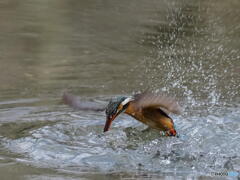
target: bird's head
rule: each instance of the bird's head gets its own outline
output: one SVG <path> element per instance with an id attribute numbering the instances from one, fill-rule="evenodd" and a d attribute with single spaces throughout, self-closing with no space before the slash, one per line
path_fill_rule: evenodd
<path id="1" fill-rule="evenodd" d="M 109 103 L 106 108 L 106 121 L 104 129 L 104 132 L 108 131 L 110 127 L 112 122 L 118 115 L 126 110 L 128 106 L 130 101 L 132 101 L 132 98 L 128 97 L 119 97 L 111 99 Z"/>

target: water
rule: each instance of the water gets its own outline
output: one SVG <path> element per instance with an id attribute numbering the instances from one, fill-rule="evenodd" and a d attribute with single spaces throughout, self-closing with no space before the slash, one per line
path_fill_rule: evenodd
<path id="1" fill-rule="evenodd" d="M 185 0 L 177 1 L 98 1 L 94 0 L 88 1 L 67 0 L 50 1 L 30 1 L 18 2 L 1 0 L 0 5 L 0 22 L 1 26 L 0 39 L 0 164 L 1 179 L 120 179 L 129 178 L 156 179 L 163 178 L 167 179 L 187 177 L 192 178 L 202 178 L 218 172 L 240 172 L 240 124 L 240 84 L 240 35 L 239 14 L 240 4 L 238 0 L 224 1 L 189 1 Z M 69 91 L 85 99 L 96 101 L 100 104 L 105 104 L 112 96 L 127 95 L 147 89 L 172 95 L 178 99 L 184 110 L 183 114 L 179 116 L 172 115 L 181 138 L 163 138 L 154 130 L 146 130 L 145 126 L 126 115 L 122 115 L 114 122 L 110 132 L 102 133 L 106 115 L 102 112 L 75 111 L 61 102 L 61 96 L 64 91 Z"/>

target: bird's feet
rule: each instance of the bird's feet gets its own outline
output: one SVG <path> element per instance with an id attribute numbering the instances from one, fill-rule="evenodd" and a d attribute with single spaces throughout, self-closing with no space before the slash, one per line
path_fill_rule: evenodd
<path id="1" fill-rule="evenodd" d="M 177 136 L 177 133 L 175 129 L 171 129 L 165 132 L 166 137 L 167 136 Z"/>

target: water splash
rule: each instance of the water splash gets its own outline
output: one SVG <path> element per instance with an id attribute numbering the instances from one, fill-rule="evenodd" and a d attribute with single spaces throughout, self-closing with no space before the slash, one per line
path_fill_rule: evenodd
<path id="1" fill-rule="evenodd" d="M 97 116 L 90 113 L 83 116 L 66 113 L 65 114 L 70 120 L 51 125 L 47 125 L 43 127 L 33 130 L 29 130 L 29 136 L 16 139 L 5 138 L 3 143 L 8 150 L 25 155 L 19 161 L 26 161 L 36 166 L 56 168 L 62 170 L 69 170 L 80 173 L 87 169 L 102 172 L 138 172 L 139 170 L 154 173 L 160 172 L 167 173 L 182 172 L 186 171 L 193 173 L 208 173 L 212 171 L 227 170 L 237 170 L 240 166 L 239 162 L 240 158 L 237 153 L 240 149 L 239 143 L 240 138 L 239 134 L 240 130 L 238 119 L 240 113 L 239 109 L 229 108 L 223 115 L 218 113 L 198 116 L 194 115 L 186 117 L 173 117 L 181 138 L 171 138 L 161 137 L 158 132 L 151 130 L 144 131 L 145 127 L 127 116 L 123 116 L 119 118 L 118 122 L 114 123 L 112 129 L 106 133 L 102 133 L 104 115 Z"/>

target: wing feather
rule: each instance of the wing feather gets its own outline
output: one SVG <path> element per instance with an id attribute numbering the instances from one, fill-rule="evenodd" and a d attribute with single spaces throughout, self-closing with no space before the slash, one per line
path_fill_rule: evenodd
<path id="1" fill-rule="evenodd" d="M 181 114 L 181 109 L 179 105 L 174 99 L 163 95 L 150 93 L 149 92 L 145 92 L 145 93 L 135 95 L 134 97 L 136 105 L 139 107 L 144 108 L 161 108 L 164 112 L 168 113 L 169 112 L 176 114 Z"/>
<path id="2" fill-rule="evenodd" d="M 70 106 L 75 109 L 79 110 L 83 110 L 98 111 L 104 111 L 105 109 L 105 107 L 104 106 L 94 102 L 87 101 L 83 101 L 77 96 L 71 95 L 73 94 L 64 93 L 62 98 L 64 103 Z"/>

